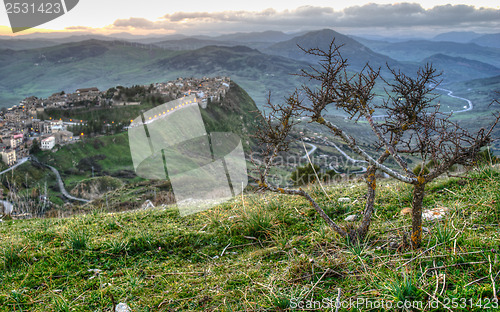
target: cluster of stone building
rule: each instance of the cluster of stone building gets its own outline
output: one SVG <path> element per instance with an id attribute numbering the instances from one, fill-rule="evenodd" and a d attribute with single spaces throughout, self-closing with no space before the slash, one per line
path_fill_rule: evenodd
<path id="1" fill-rule="evenodd" d="M 41 150 L 51 150 L 57 144 L 63 145 L 78 140 L 80 137 L 67 130 L 68 125 L 79 124 L 71 121 L 53 120 L 41 120 L 37 118 L 47 108 L 57 107 L 62 108 L 68 108 L 79 102 L 86 101 L 95 101 L 99 103 L 104 100 L 105 92 L 99 91 L 96 87 L 77 89 L 75 93 L 56 92 L 44 100 L 33 96 L 26 98 L 18 104 L 0 113 L 0 154 L 3 162 L 9 166 L 13 165 L 20 159 L 28 156 L 35 139 L 39 142 Z M 186 96 L 195 94 L 204 107 L 208 101 L 219 101 L 226 94 L 229 89 L 231 81 L 230 77 L 204 77 L 202 78 L 179 78 L 173 81 L 153 84 L 153 88 L 150 92 L 173 97 Z"/>
<path id="2" fill-rule="evenodd" d="M 103 100 L 104 92 L 99 91 L 99 89 L 95 87 L 78 89 L 77 88 L 76 92 L 67 94 L 63 92 L 53 94 L 46 99 L 43 100 L 44 107 L 61 107 L 70 106 L 73 104 L 84 101 L 97 101 L 98 104 Z"/>
<path id="3" fill-rule="evenodd" d="M 153 84 L 154 90 L 153 92 L 159 93 L 166 96 L 175 97 L 179 95 L 190 95 L 195 94 L 197 98 L 201 100 L 201 103 L 206 105 L 207 101 L 219 101 L 226 94 L 229 89 L 231 81 L 230 77 L 204 77 L 200 78 L 179 78 L 174 81 Z"/>
<path id="4" fill-rule="evenodd" d="M 14 165 L 17 160 L 28 156 L 30 150 L 34 143 L 34 140 L 38 140 L 42 149 L 50 150 L 57 144 L 65 144 L 79 139 L 78 135 L 73 137 L 73 133 L 66 130 L 68 125 L 61 120 L 47 120 L 43 121 L 37 118 L 37 112 L 43 111 L 43 108 L 36 98 L 28 98 L 19 104 L 0 114 L 0 153 L 3 162 L 9 166 Z"/>

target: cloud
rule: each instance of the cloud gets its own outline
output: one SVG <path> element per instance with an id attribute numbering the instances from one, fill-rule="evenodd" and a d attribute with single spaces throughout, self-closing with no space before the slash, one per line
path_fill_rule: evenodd
<path id="1" fill-rule="evenodd" d="M 357 6 L 346 8 L 343 12 L 343 16 L 338 20 L 339 24 L 345 27 L 353 27 L 357 26 L 372 27 L 423 26 L 458 26 L 473 23 L 483 24 L 488 23 L 496 26 L 500 25 L 500 10 L 496 9 L 486 9 L 482 8 L 478 9 L 473 6 L 465 5 L 450 5 L 452 4 L 437 6 L 426 10 L 416 3 L 400 3 L 396 4 L 369 4 L 362 6 Z"/>
<path id="2" fill-rule="evenodd" d="M 378 4 L 371 3 L 361 6 L 353 6 L 338 12 L 329 7 L 302 6 L 292 10 L 277 11 L 273 9 L 268 9 L 260 11 L 232 11 L 210 12 L 178 12 L 165 15 L 155 21 L 139 18 L 120 19 L 114 22 L 112 27 L 122 29 L 126 28 L 145 29 L 165 29 L 200 33 L 214 31 L 238 31 L 242 30 L 253 31 L 270 29 L 283 30 L 315 28 L 321 27 L 344 28 L 355 28 L 359 29 L 375 27 L 384 28 L 419 27 L 461 27 L 465 26 L 500 27 L 500 10 L 491 8 L 478 8 L 468 5 L 446 5 L 436 6 L 430 9 L 424 9 L 420 4 L 412 3 Z"/>
<path id="3" fill-rule="evenodd" d="M 162 22 L 155 22 L 148 20 L 144 18 L 132 18 L 134 17 L 127 19 L 120 19 L 116 20 L 113 24 L 114 27 L 121 28 L 125 27 L 128 28 L 149 29 L 160 29 L 164 27 Z"/>
<path id="4" fill-rule="evenodd" d="M 70 27 L 65 27 L 65 30 L 78 31 L 88 31 L 95 30 L 95 28 L 84 26 L 68 26 Z"/>

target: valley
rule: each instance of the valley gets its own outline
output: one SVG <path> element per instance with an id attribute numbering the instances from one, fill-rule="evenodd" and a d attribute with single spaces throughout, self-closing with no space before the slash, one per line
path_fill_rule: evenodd
<path id="1" fill-rule="evenodd" d="M 0 311 L 116 311 L 125 306 L 131 311 L 292 311 L 322 298 L 329 308 L 305 307 L 313 311 L 333 310 L 335 302 L 359 301 L 392 304 L 409 301 L 417 307 L 405 310 L 452 311 L 442 304 L 452 297 L 484 300 L 497 297 L 500 209 L 499 126 L 494 130 L 490 144 L 478 150 L 472 164 L 465 159 L 430 182 L 425 174 L 442 163 L 420 158 L 411 142 L 399 152 L 404 156 L 380 161 L 388 170 L 373 170 L 367 161 L 390 150 L 373 132 L 369 122 L 382 123 L 388 116 L 382 105 L 394 94 L 392 70 L 406 74 L 410 100 L 434 86 L 429 107 L 418 113 L 425 118 L 433 108 L 473 133 L 487 125 L 500 108 L 490 103 L 500 99 L 500 48 L 497 34 L 451 32 L 425 38 L 354 36 L 330 29 L 282 31 L 242 32 L 230 29 L 225 34 L 209 35 L 166 34 L 146 36 L 121 33 L 106 35 L 85 34 L 67 37 L 33 34 L 12 39 L 0 37 L 0 155 Z M 351 109 L 370 111 L 364 117 L 335 106 L 330 93 L 318 98 L 324 110 L 316 117 L 303 85 L 320 94 L 325 86 L 300 74 L 302 70 L 318 70 L 319 57 L 303 51 L 327 50 L 334 38 L 349 69 L 344 72 L 346 79 L 370 67 L 381 70 L 368 103 L 360 92 L 342 102 Z M 213 186 L 213 200 L 227 183 L 230 191 L 226 202 L 187 216 L 180 210 L 178 187 L 170 170 L 189 173 L 199 170 L 209 176 L 205 184 L 185 176 L 184 186 L 195 194 Z M 431 64 L 438 70 L 440 83 L 411 89 L 419 67 Z M 408 123 L 386 124 L 382 136 L 392 139 L 416 123 L 413 111 L 403 109 L 392 116 L 407 116 Z M 272 115 L 295 89 L 299 93 L 287 103 L 302 105 L 289 120 Z M 240 139 L 241 153 L 232 155 L 213 133 L 232 133 Z M 414 184 L 399 182 L 390 177 L 400 161 L 408 165 L 403 171 Z M 248 185 L 230 169 L 237 157 L 247 167 Z M 362 158 L 339 136 L 344 132 L 370 157 Z M 152 162 L 147 179 L 137 170 L 144 160 Z M 368 214 L 371 219 L 365 236 L 356 234 Z M 435 134 L 417 146 L 433 145 L 442 138 Z M 192 119 L 176 113 L 184 109 L 195 111 Z M 169 167 L 168 156 L 173 154 L 181 165 Z M 261 174 L 269 155 L 276 157 L 274 163 Z M 413 219 L 419 212 L 421 224 L 414 233 Z M 262 129 L 268 129 L 267 143 L 262 143 Z M 421 236 L 421 245 L 412 245 L 416 233 Z M 338 224 L 348 235 L 340 234 L 331 224 Z M 385 310 L 367 307 L 336 310 Z M 328 122 L 339 126 L 341 131 L 323 126 Z M 393 96 L 395 107 L 405 98 Z M 131 150 L 141 155 L 139 166 Z M 415 4 L 402 4 L 403 9 L 415 8 Z M 185 141 L 193 132 L 202 135 Z M 146 20 L 120 20 L 122 24 Z M 477 306 L 462 310 L 484 311 Z M 422 207 L 414 206 L 420 195 Z M 422 133 L 408 134 L 417 140 Z M 233 137 L 220 137 L 232 144 Z M 210 150 L 210 158 L 200 152 Z M 162 144 L 159 153 L 154 142 Z M 157 21 L 146 26 L 158 27 Z"/>
<path id="2" fill-rule="evenodd" d="M 54 41 L 50 47 L 38 47 L 27 44 L 25 50 L 0 50 L 6 56 L 0 64 L 6 73 L 12 72 L 14 76 L 2 75 L 3 84 L 10 92 L 0 92 L 1 103 L 9 103 L 10 94 L 23 95 L 47 106 L 32 116 L 54 122 L 60 120 L 81 142 L 60 147 L 55 153 L 46 152 L 34 154 L 44 163 L 58 170 L 68 190 L 77 189 L 82 181 L 99 177 L 113 177 L 118 185 L 143 183 L 133 172 L 127 138 L 123 133 L 132 119 L 161 102 L 194 92 L 203 81 L 196 82 L 190 87 L 178 87 L 186 83 L 178 75 L 186 75 L 216 77 L 221 74 L 229 74 L 235 99 L 224 99 L 221 109 L 217 105 L 219 98 L 202 112 L 204 120 L 211 131 L 234 131 L 243 138 L 246 152 L 256 147 L 250 134 L 255 132 L 257 118 L 250 113 L 263 108 L 270 90 L 274 101 L 279 101 L 292 88 L 306 82 L 303 78 L 291 75 L 315 62 L 314 58 L 304 56 L 297 45 L 307 48 L 325 48 L 333 36 L 354 69 L 361 69 L 366 62 L 382 68 L 387 64 L 409 72 L 422 63 L 402 57 L 394 52 L 388 57 L 375 51 L 384 52 L 382 43 L 358 38 L 354 39 L 330 30 L 322 30 L 294 36 L 283 36 L 278 33 L 254 34 L 248 37 L 184 38 L 145 43 L 129 43 L 117 40 L 99 40 L 86 38 L 73 42 Z M 445 53 L 426 58 L 425 50 L 415 49 L 414 42 L 385 43 L 385 45 L 421 51 L 422 62 L 432 61 L 438 68 L 453 68 L 436 90 L 441 96 L 435 101 L 444 113 L 453 113 L 453 118 L 474 130 L 478 130 L 482 123 L 473 122 L 479 118 L 488 121 L 490 109 L 488 105 L 495 96 L 495 92 L 483 92 L 481 80 L 462 80 L 464 76 L 471 78 L 499 74 L 495 66 L 463 58 L 471 55 L 484 56 L 481 60 L 492 61 L 487 55 L 499 55 L 495 48 L 474 46 L 467 43 L 439 44 L 433 46 L 434 52 Z M 352 161 L 350 170 L 346 162 L 350 157 L 334 136 L 300 122 L 297 137 L 309 137 L 310 155 L 315 163 L 325 157 L 338 161 L 329 161 L 326 168 L 338 172 L 364 172 Z M 57 174 L 41 169 L 45 173 L 32 183 L 38 189 L 43 188 L 40 183 L 49 183 L 45 196 L 58 206 L 68 201 L 68 196 L 61 196 Z M 100 91 L 87 98 L 69 92 L 83 86 L 96 85 Z M 354 123 L 345 119 L 354 134 L 367 133 L 363 121 Z M 286 176 L 305 163 L 286 164 L 276 173 Z M 290 154 L 306 160 L 302 145 L 292 146 Z M 72 73 L 62 85 L 57 78 L 64 72 Z M 378 101 L 383 101 L 384 90 L 377 86 Z M 168 84 L 176 88 L 173 92 L 166 89 L 169 77 L 175 77 Z M 331 110 L 331 119 L 345 118 Z M 85 107 L 72 105 L 86 98 Z M 497 141 L 492 147 L 496 154 L 500 148 Z M 360 141 L 370 143 L 367 138 L 357 135 Z M 187 49 L 181 42 L 195 44 Z M 460 69 L 466 65 L 471 68 L 466 72 Z M 383 114 L 375 114 L 374 118 L 385 118 Z M 460 45 L 465 49 L 463 53 L 457 52 Z M 31 74 L 35 79 L 20 78 Z M 493 83 L 495 78 L 482 78 Z M 169 49 L 179 42 L 178 49 Z M 481 74 L 470 74 L 472 69 Z M 33 188 L 27 187 L 23 192 L 28 192 Z M 101 196 L 98 191 L 92 198 Z M 111 141 L 113 148 L 106 148 Z M 387 74 L 383 68 L 382 78 Z M 29 89 L 22 83 L 29 83 Z M 6 167 L 4 173 L 11 172 Z M 374 51 L 363 45 L 371 46 Z"/>

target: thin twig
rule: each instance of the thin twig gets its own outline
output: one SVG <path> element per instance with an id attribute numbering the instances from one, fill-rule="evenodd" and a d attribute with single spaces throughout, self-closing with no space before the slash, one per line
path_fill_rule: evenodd
<path id="1" fill-rule="evenodd" d="M 485 261 L 481 261 L 477 262 L 473 262 L 461 263 L 457 263 L 449 265 L 438 266 L 438 267 L 427 268 L 423 275 L 428 272 L 427 271 L 443 269 L 445 268 L 458 266 L 467 265 L 483 264 L 488 263 Z"/>
<path id="2" fill-rule="evenodd" d="M 436 269 L 435 273 L 436 277 L 436 286 L 433 294 L 434 296 L 436 295 L 439 288 L 439 275 Z M 435 264 L 435 259 L 433 262 L 434 266 Z"/>
<path id="3" fill-rule="evenodd" d="M 342 288 L 338 288 L 338 294 L 336 300 L 336 305 L 335 303 L 336 308 L 335 312 L 338 312 L 341 305 L 340 303 L 341 289 Z"/>
<path id="4" fill-rule="evenodd" d="M 446 285 L 446 275 L 447 274 L 443 273 L 443 286 L 441 291 L 439 295 L 442 296 L 443 292 L 444 293 Z"/>
<path id="5" fill-rule="evenodd" d="M 226 250 L 231 244 L 230 242 L 223 250 L 220 256 L 221 258 L 223 256 Z"/>
<path id="6" fill-rule="evenodd" d="M 401 267 L 405 266 L 418 258 L 425 253 L 445 243 L 443 242 L 444 243 L 437 244 L 432 247 L 429 248 L 421 252 L 421 253 L 414 257 L 409 260 L 402 265 L 396 268 L 396 270 L 400 269 Z"/>
<path id="7" fill-rule="evenodd" d="M 459 195 L 454 192 L 446 188 L 444 188 L 444 190 L 456 196 L 457 196 Z"/>
<path id="8" fill-rule="evenodd" d="M 240 245 L 232 246 L 231 246 L 226 249 L 232 249 L 242 247 L 248 246 L 255 245 L 259 244 L 259 242 L 254 242 L 256 243 L 249 243 Z"/>
<path id="9" fill-rule="evenodd" d="M 306 294 L 304 297 L 305 298 L 309 297 L 308 296 L 314 289 L 323 278 L 329 271 L 331 269 L 327 268 L 323 274 L 313 286 Z"/>
<path id="10" fill-rule="evenodd" d="M 326 195 L 330 202 L 331 200 L 331 199 L 324 188 L 314 167 L 314 166 L 309 156 L 309 154 L 306 147 L 302 139 L 301 142 L 302 142 L 305 152 L 306 152 L 306 156 L 313 170 L 317 180 L 322 189 L 324 194 Z"/>
<path id="11" fill-rule="evenodd" d="M 491 259 L 490 255 L 488 255 L 489 269 L 490 278 L 492 282 L 493 294 L 493 299 L 495 299 L 497 298 L 496 291 L 495 279 L 493 278 L 492 271 L 492 266 Z"/>
<path id="12" fill-rule="evenodd" d="M 474 283 L 478 282 L 487 278 L 488 277 L 484 277 L 480 278 L 469 283 L 464 286 L 465 287 L 472 285 Z"/>
<path id="13" fill-rule="evenodd" d="M 168 272 L 166 273 L 162 273 L 162 275 L 187 275 L 194 274 L 192 275 L 199 274 L 203 274 L 206 272 Z"/>
<path id="14" fill-rule="evenodd" d="M 424 292 L 435 300 L 448 310 L 452 312 L 453 312 L 448 306 L 444 304 L 440 301 L 439 300 L 438 298 L 433 295 L 429 293 L 424 289 L 422 287 L 422 291 L 424 291 Z"/>

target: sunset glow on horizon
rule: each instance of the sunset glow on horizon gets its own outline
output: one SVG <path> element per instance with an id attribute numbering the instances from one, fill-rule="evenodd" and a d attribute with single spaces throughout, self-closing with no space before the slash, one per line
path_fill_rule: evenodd
<path id="1" fill-rule="evenodd" d="M 500 6 L 498 1 L 476 0 L 467 0 L 450 4 L 448 0 L 431 1 L 427 0 L 402 2 L 356 0 L 348 2 L 334 2 L 323 0 L 304 1 L 300 0 L 282 1 L 265 1 L 259 0 L 246 3 L 237 3 L 226 1 L 211 2 L 201 1 L 189 1 L 170 3 L 157 0 L 145 0 L 138 3 L 134 1 L 123 1 L 119 3 L 112 1 L 83 0 L 70 12 L 40 26 L 13 34 L 5 8 L 0 15 L 0 36 L 13 36 L 40 33 L 94 34 L 105 35 L 120 33 L 127 33 L 135 35 L 202 34 L 216 34 L 240 31 L 244 32 L 270 30 L 293 32 L 309 29 L 330 28 L 358 31 L 368 30 L 375 31 L 398 26 L 415 29 L 432 26 L 438 31 L 449 29 L 463 29 L 481 32 L 498 32 L 500 17 Z M 440 22 L 442 16 L 445 20 Z"/>

